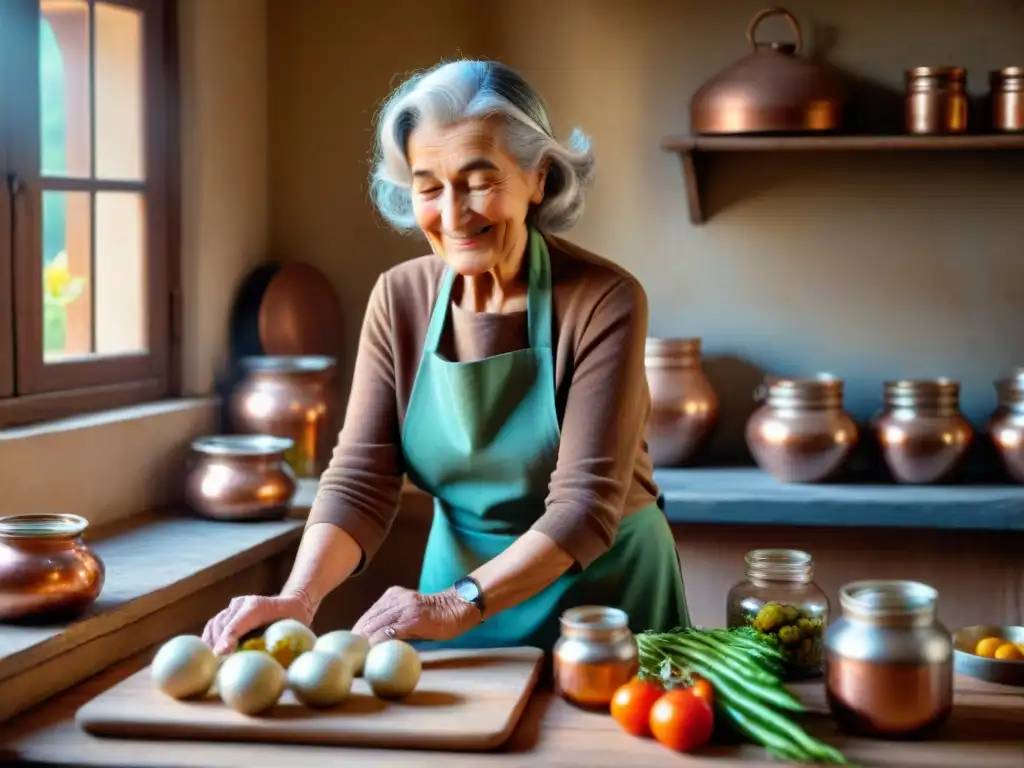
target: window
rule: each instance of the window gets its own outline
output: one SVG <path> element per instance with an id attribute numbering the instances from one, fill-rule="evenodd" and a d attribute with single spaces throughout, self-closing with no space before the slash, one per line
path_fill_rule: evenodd
<path id="1" fill-rule="evenodd" d="M 5 181 L 0 190 L 0 427 L 162 397 L 172 392 L 177 272 L 176 190 L 177 156 L 174 101 L 174 4 L 169 0 L 1 0 L 0 5 L 0 179 Z"/>

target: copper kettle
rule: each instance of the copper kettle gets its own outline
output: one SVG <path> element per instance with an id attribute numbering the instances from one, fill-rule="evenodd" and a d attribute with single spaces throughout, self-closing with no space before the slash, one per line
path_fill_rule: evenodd
<path id="1" fill-rule="evenodd" d="M 797 19 L 783 7 L 764 9 L 755 15 L 748 26 L 747 33 L 753 52 L 707 81 L 692 97 L 690 108 L 692 129 L 697 134 L 794 133 L 833 131 L 841 127 L 846 99 L 846 90 L 839 77 L 828 68 L 799 55 L 803 45 L 803 34 Z M 757 42 L 756 35 L 758 25 L 767 18 L 780 14 L 789 21 L 796 38 L 795 43 Z"/>

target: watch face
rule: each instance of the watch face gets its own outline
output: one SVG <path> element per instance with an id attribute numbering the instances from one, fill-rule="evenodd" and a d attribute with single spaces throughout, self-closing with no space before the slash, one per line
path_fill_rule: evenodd
<path id="1" fill-rule="evenodd" d="M 458 580 L 455 585 L 455 589 L 462 599 L 475 604 L 479 601 L 480 595 L 479 589 L 473 580 L 464 578 Z"/>

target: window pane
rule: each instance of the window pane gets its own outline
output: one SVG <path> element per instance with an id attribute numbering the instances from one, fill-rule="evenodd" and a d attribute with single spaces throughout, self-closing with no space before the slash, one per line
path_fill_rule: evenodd
<path id="1" fill-rule="evenodd" d="M 95 38 L 96 177 L 101 179 L 142 180 L 144 176 L 144 109 L 143 22 L 142 14 L 135 10 L 98 2 L 95 6 Z"/>
<path id="2" fill-rule="evenodd" d="M 95 225 L 96 229 L 94 286 L 95 314 L 95 353 L 102 355 L 120 354 L 146 351 L 148 347 L 147 278 L 147 263 L 145 243 L 146 221 L 144 200 L 142 194 L 129 192 L 99 192 L 95 200 Z"/>
<path id="3" fill-rule="evenodd" d="M 90 37 L 88 4 L 83 0 L 41 0 L 39 63 L 40 71 L 41 170 L 44 176 L 84 177 L 90 176 L 91 162 L 90 71 Z"/>
<path id="4" fill-rule="evenodd" d="M 92 311 L 89 287 L 89 279 L 91 268 L 91 236 L 90 193 L 84 192 L 43 191 L 43 335 L 44 359 L 48 362 L 59 361 L 70 356 L 86 355 L 92 351 Z"/>

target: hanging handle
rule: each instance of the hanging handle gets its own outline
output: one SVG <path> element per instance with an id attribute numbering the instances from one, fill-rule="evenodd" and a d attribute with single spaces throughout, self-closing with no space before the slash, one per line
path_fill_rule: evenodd
<path id="1" fill-rule="evenodd" d="M 802 31 L 798 21 L 789 11 L 781 7 L 775 7 L 762 10 L 754 16 L 749 25 L 747 31 L 747 38 L 750 43 L 753 50 L 755 51 L 761 46 L 766 44 L 758 43 L 756 37 L 756 31 L 761 22 L 770 17 L 780 15 L 785 17 L 789 23 L 796 37 L 794 54 L 799 54 L 803 47 L 803 40 Z"/>

